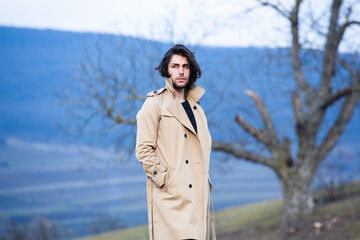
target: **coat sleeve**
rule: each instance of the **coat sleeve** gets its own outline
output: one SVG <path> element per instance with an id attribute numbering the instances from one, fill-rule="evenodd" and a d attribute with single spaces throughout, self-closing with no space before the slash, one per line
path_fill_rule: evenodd
<path id="1" fill-rule="evenodd" d="M 154 183 L 157 187 L 161 188 L 165 184 L 166 169 L 161 163 L 155 153 L 157 138 L 159 122 L 161 117 L 159 108 L 156 97 L 148 97 L 140 110 L 137 115 L 137 126 L 136 149 L 136 156 L 142 165 L 146 174 Z"/>

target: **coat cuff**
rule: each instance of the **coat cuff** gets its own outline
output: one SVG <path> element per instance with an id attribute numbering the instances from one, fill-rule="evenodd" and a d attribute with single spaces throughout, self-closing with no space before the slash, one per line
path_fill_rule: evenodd
<path id="1" fill-rule="evenodd" d="M 156 177 L 152 177 L 151 179 L 155 185 L 159 188 L 160 188 L 164 185 L 165 181 L 165 177 L 167 173 L 166 171 L 164 172 L 163 172 L 159 174 L 158 173 Z"/>

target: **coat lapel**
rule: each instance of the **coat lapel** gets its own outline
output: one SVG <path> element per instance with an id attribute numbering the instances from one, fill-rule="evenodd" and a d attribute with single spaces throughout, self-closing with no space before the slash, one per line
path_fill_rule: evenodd
<path id="1" fill-rule="evenodd" d="M 187 115 L 185 110 L 182 105 L 178 100 L 174 99 L 171 102 L 168 107 L 168 111 L 172 113 L 178 121 L 196 135 L 197 135 Z"/>
<path id="2" fill-rule="evenodd" d="M 187 128 L 193 133 L 197 135 L 194 128 L 193 127 L 188 116 L 187 115 L 185 110 L 182 105 L 179 101 L 175 99 L 174 89 L 173 86 L 172 81 L 170 78 L 166 78 L 166 87 L 172 94 L 174 98 L 172 100 L 168 107 L 169 112 L 171 112 L 179 122 Z M 196 102 L 197 102 L 205 92 L 206 91 L 202 88 L 195 85 L 194 86 L 190 91 L 187 97 L 189 101 L 190 104 L 191 101 Z M 195 121 L 197 122 L 200 120 L 197 115 L 197 114 L 194 113 Z"/>

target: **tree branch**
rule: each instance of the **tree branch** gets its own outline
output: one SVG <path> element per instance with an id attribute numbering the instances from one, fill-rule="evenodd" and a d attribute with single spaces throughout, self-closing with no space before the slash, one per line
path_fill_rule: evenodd
<path id="1" fill-rule="evenodd" d="M 292 46 L 291 50 L 292 64 L 295 78 L 298 84 L 302 90 L 306 93 L 311 93 L 307 97 L 307 103 L 310 104 L 315 91 L 312 87 L 307 81 L 304 76 L 302 68 L 302 63 L 300 57 L 300 52 L 301 46 L 299 40 L 300 39 L 299 34 L 299 10 L 303 0 L 295 0 L 295 4 L 291 12 L 287 12 L 287 11 L 280 8 L 280 6 L 269 2 L 270 1 L 264 1 L 258 0 L 258 2 L 264 6 L 269 6 L 275 10 L 281 15 L 290 21 L 291 28 L 292 42 Z"/>
<path id="2" fill-rule="evenodd" d="M 322 76 L 319 89 L 319 96 L 324 97 L 332 92 L 332 87 L 331 78 L 334 73 L 336 56 L 337 55 L 338 47 L 344 33 L 337 31 L 339 14 L 341 5 L 343 0 L 333 0 L 331 11 L 331 15 L 326 42 L 324 52 L 323 67 Z"/>
<path id="3" fill-rule="evenodd" d="M 265 156 L 241 149 L 233 143 L 229 143 L 213 141 L 212 146 L 213 150 L 217 151 L 221 151 L 227 153 L 228 153 L 239 159 L 244 159 L 249 161 L 266 165 L 274 169 L 275 169 L 275 160 L 271 158 L 265 157 Z"/>
<path id="4" fill-rule="evenodd" d="M 279 143 L 275 129 L 275 128 L 269 113 L 266 108 L 264 103 L 260 97 L 254 92 L 250 90 L 248 90 L 247 89 L 246 94 L 253 99 L 256 103 L 259 111 L 260 111 L 265 128 L 269 134 L 269 136 L 271 139 L 272 142 L 273 140 L 275 144 L 279 144 Z"/>
<path id="5" fill-rule="evenodd" d="M 346 29 L 352 25 L 360 25 L 360 21 L 346 21 L 341 27 L 339 31 L 339 32 L 342 37 Z"/>
<path id="6" fill-rule="evenodd" d="M 122 118 L 120 112 L 116 112 L 115 116 L 113 113 L 113 109 L 109 107 L 107 107 L 105 108 L 106 112 L 106 117 L 107 117 L 113 120 L 115 124 L 136 124 L 136 119 L 134 118 L 126 119 Z"/>
<path id="7" fill-rule="evenodd" d="M 354 111 L 355 107 L 356 107 L 360 100 L 360 91 L 354 91 L 349 95 L 347 96 L 345 101 L 342 106 L 341 110 L 335 122 L 328 132 L 322 143 L 318 148 L 318 153 L 316 158 L 315 158 L 318 163 L 320 163 L 332 149 L 335 145 L 341 136 L 346 126 L 350 120 Z"/>
<path id="8" fill-rule="evenodd" d="M 321 101 L 312 108 L 311 112 L 308 113 L 307 118 L 308 120 L 315 118 L 315 119 L 319 118 L 315 115 L 319 114 L 319 112 L 324 113 L 327 108 L 332 105 L 337 101 L 347 96 L 357 89 L 355 86 L 357 85 L 355 83 L 353 87 L 348 87 L 340 90 L 334 94 L 331 95 L 323 99 L 321 99 Z M 315 125 L 314 122 L 313 125 Z M 319 122 L 318 126 L 320 124 Z"/>
<path id="9" fill-rule="evenodd" d="M 301 100 L 296 92 L 294 91 L 292 95 L 292 103 L 294 111 L 295 127 L 296 132 L 298 136 L 298 138 L 300 149 L 303 149 L 304 145 L 304 138 L 305 130 L 304 132 L 305 124 L 304 119 L 303 108 Z"/>
<path id="10" fill-rule="evenodd" d="M 352 12 L 352 7 L 351 5 L 348 9 L 345 19 L 346 19 L 343 25 L 341 26 L 339 31 L 340 35 L 340 36 L 344 36 L 343 35 L 346 29 L 347 28 L 352 25 L 354 24 L 359 25 L 360 25 L 360 21 L 356 21 L 352 20 L 349 19 Z"/>
<path id="11" fill-rule="evenodd" d="M 359 79 L 360 72 L 359 70 L 356 74 L 356 71 L 352 68 L 350 66 L 345 60 L 339 57 L 338 59 L 340 63 L 350 74 L 354 80 Z"/>
<path id="12" fill-rule="evenodd" d="M 270 116 L 263 102 L 259 96 L 254 92 L 247 89 L 246 94 L 254 100 L 257 105 L 258 110 L 261 114 L 264 125 L 265 130 L 260 130 L 256 128 L 251 125 L 243 118 L 239 115 L 235 116 L 235 120 L 242 128 L 256 139 L 262 143 L 271 151 L 273 151 L 276 146 L 279 146 L 279 141 L 273 124 Z"/>
<path id="13" fill-rule="evenodd" d="M 310 85 L 306 80 L 303 73 L 301 60 L 300 57 L 300 52 L 301 46 L 299 40 L 299 9 L 302 2 L 301 0 L 296 0 L 296 2 L 291 12 L 290 18 L 289 19 L 291 24 L 292 44 L 292 49 L 291 47 L 292 55 L 292 63 L 294 71 L 294 75 L 296 80 L 300 87 L 306 93 L 310 91 L 308 90 L 312 90 Z"/>
<path id="14" fill-rule="evenodd" d="M 350 87 L 348 87 L 340 90 L 336 93 L 332 95 L 326 99 L 324 101 L 320 107 L 320 108 L 325 109 L 333 104 L 337 101 L 341 99 L 341 98 L 346 96 L 352 93 L 353 89 Z"/>
<path id="15" fill-rule="evenodd" d="M 268 141 L 262 133 L 261 130 L 259 130 L 251 125 L 243 118 L 239 115 L 236 115 L 235 120 L 244 130 L 255 138 L 259 141 L 265 144 L 266 146 L 267 141 Z"/>
<path id="16" fill-rule="evenodd" d="M 264 6 L 268 6 L 272 8 L 276 11 L 281 15 L 287 19 L 290 19 L 290 13 L 285 10 L 281 9 L 278 5 L 271 3 L 268 1 L 257 0 L 259 1 L 257 2 Z M 301 3 L 302 0 L 300 0 Z"/>
<path id="17" fill-rule="evenodd" d="M 351 118 L 355 108 L 360 100 L 360 71 L 353 70 L 345 60 L 338 58 L 342 66 L 349 71 L 350 75 L 354 78 L 354 82 L 351 87 L 345 88 L 339 91 L 331 96 L 324 102 L 323 107 L 329 106 L 335 102 L 343 97 L 347 97 L 343 104 L 340 112 L 335 122 L 328 132 L 322 143 L 318 148 L 318 155 L 316 159 L 320 163 L 332 149 L 335 145 L 341 136 L 346 126 Z"/>

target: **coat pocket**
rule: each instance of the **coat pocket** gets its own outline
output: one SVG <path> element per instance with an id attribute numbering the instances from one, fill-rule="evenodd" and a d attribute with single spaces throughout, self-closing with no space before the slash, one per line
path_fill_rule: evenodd
<path id="1" fill-rule="evenodd" d="M 165 179 L 165 183 L 162 189 L 165 191 L 167 191 L 170 186 L 171 188 L 171 186 L 174 181 L 176 177 L 176 171 L 173 171 L 175 170 L 169 168 L 167 171 L 167 174 Z"/>

